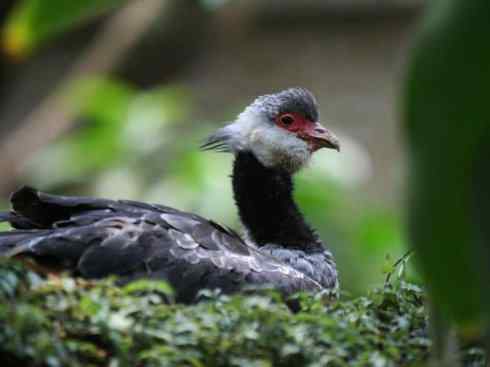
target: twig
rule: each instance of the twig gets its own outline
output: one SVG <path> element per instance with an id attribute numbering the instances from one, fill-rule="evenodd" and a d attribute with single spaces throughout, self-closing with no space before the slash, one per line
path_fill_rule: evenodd
<path id="1" fill-rule="evenodd" d="M 385 280 L 385 285 L 390 283 L 391 277 L 393 273 L 400 264 L 404 262 L 412 255 L 413 251 L 414 250 L 408 250 L 407 252 L 392 265 L 392 270 L 387 273 Z"/>

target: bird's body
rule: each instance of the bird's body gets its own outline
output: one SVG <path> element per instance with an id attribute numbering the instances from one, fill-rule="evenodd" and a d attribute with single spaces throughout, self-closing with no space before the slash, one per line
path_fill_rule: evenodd
<path id="1" fill-rule="evenodd" d="M 318 118 L 313 97 L 304 89 L 292 89 L 273 95 L 260 97 L 240 115 L 236 122 L 212 135 L 204 146 L 234 152 L 235 158 L 232 180 L 235 199 L 248 239 L 244 240 L 235 232 L 200 216 L 163 206 L 130 201 L 48 195 L 29 188 L 24 188 L 11 195 L 12 212 L 0 214 L 0 220 L 8 221 L 16 230 L 0 233 L 0 255 L 11 257 L 28 257 L 51 269 L 70 270 L 74 275 L 90 278 L 99 278 L 117 274 L 122 282 L 140 278 L 166 279 L 175 289 L 177 301 L 193 302 L 201 289 L 219 289 L 225 293 L 235 292 L 248 285 L 257 286 L 271 285 L 287 295 L 301 290 L 318 291 L 338 288 L 336 268 L 332 256 L 315 233 L 305 222 L 293 199 L 292 174 L 305 163 L 318 144 L 329 144 L 338 148 L 336 141 L 325 129 L 317 126 L 312 141 L 292 137 L 301 133 L 302 129 L 294 130 L 280 128 L 260 120 L 270 114 L 274 122 L 279 116 L 301 114 L 307 120 Z M 280 109 L 289 103 L 293 105 L 283 113 Z M 284 139 L 289 139 L 289 148 L 280 144 Z M 261 97 L 271 104 L 260 102 Z"/>

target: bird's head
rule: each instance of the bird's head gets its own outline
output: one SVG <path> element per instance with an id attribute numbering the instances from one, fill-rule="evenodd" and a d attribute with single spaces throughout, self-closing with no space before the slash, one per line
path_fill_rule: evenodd
<path id="1" fill-rule="evenodd" d="M 285 169 L 293 174 L 307 163 L 313 153 L 321 148 L 330 148 L 339 150 L 339 143 L 336 136 L 320 124 L 317 103 L 313 95 L 307 90 L 303 88 L 291 88 L 277 93 L 258 97 L 240 114 L 234 122 L 220 129 L 210 136 L 202 146 L 204 150 L 213 149 L 220 151 L 237 153 L 241 151 L 250 151 L 265 167 Z"/>

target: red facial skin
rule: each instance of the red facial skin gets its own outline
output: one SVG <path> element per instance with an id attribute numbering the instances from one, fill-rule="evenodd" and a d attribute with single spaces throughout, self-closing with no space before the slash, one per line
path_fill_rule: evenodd
<path id="1" fill-rule="evenodd" d="M 291 132 L 297 133 L 306 129 L 308 129 L 308 125 L 313 125 L 313 122 L 308 120 L 301 115 L 296 113 L 282 113 L 276 117 L 276 123 L 278 126 Z"/>
<path id="2" fill-rule="evenodd" d="M 307 142 L 312 152 L 313 152 L 323 147 L 339 150 L 339 146 L 338 139 L 318 122 L 314 122 L 307 119 L 303 116 L 297 113 L 292 112 L 290 113 L 283 113 L 277 116 L 275 121 L 276 125 L 288 131 L 296 134 L 301 139 Z"/>

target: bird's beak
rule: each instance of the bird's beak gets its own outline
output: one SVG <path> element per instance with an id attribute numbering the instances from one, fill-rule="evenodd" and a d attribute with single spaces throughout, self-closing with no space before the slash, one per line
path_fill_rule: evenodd
<path id="1" fill-rule="evenodd" d="M 317 150 L 323 148 L 336 149 L 334 150 L 340 151 L 340 144 L 338 138 L 330 131 L 324 127 L 318 122 L 315 122 L 314 124 L 308 127 L 308 129 L 304 130 L 300 136 L 303 139 L 309 142 L 314 150 Z"/>

